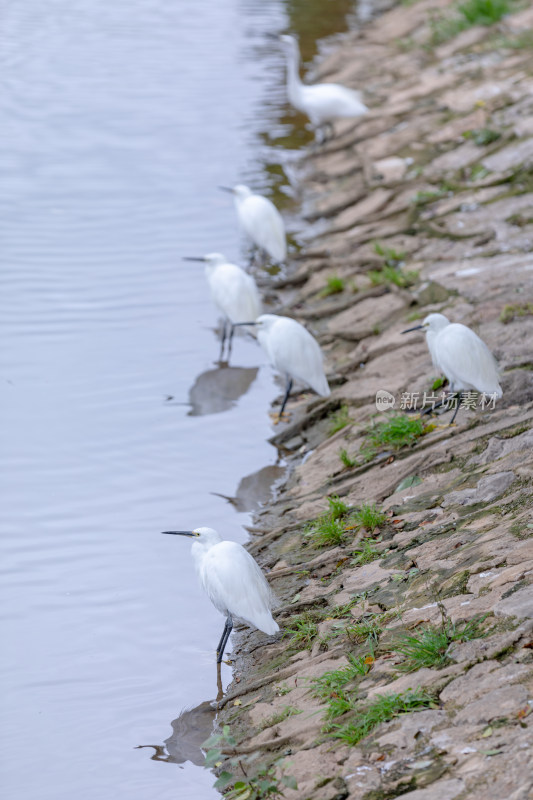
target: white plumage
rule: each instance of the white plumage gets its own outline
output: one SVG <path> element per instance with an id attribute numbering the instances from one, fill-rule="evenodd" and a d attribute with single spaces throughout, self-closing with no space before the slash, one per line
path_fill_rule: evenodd
<path id="1" fill-rule="evenodd" d="M 427 343 L 433 363 L 448 379 L 451 391 L 476 391 L 501 397 L 502 393 L 496 361 L 487 346 L 474 331 L 460 323 L 452 323 L 443 314 L 433 313 L 424 318 L 422 326 L 426 331 Z"/>
<path id="2" fill-rule="evenodd" d="M 229 338 L 228 351 L 228 360 L 230 355 L 235 324 L 249 320 L 255 320 L 261 313 L 261 302 L 258 290 L 254 278 L 238 266 L 229 262 L 225 256 L 219 253 L 211 253 L 201 257 L 186 257 L 185 260 L 205 262 L 205 272 L 210 292 L 213 302 L 224 318 L 220 359 L 222 360 L 225 340 Z M 230 329 L 227 333 L 227 322 Z"/>
<path id="3" fill-rule="evenodd" d="M 318 394 L 324 397 L 330 396 L 330 389 L 324 372 L 322 352 L 319 345 L 312 335 L 299 323 L 291 318 L 270 314 L 262 314 L 256 321 L 257 336 L 273 367 L 285 376 L 287 383 L 286 392 L 279 415 L 281 419 L 292 385 L 292 381 L 296 380 L 313 389 Z"/>
<path id="4" fill-rule="evenodd" d="M 201 584 L 216 609 L 226 617 L 225 628 L 217 649 L 217 661 L 220 662 L 233 625 L 233 617 L 244 621 L 269 635 L 276 633 L 280 629 L 272 616 L 273 594 L 260 568 L 252 557 L 240 544 L 222 539 L 216 530 L 204 526 L 190 531 L 165 531 L 164 533 L 194 537 L 191 552 Z"/>
<path id="5" fill-rule="evenodd" d="M 247 236 L 259 250 L 264 251 L 276 262 L 283 262 L 286 257 L 286 234 L 283 220 L 278 210 L 269 199 L 254 193 L 245 185 L 239 184 L 232 188 L 219 187 L 226 191 L 230 191 L 233 195 L 239 223 Z"/>
<path id="6" fill-rule="evenodd" d="M 287 35 L 279 36 L 285 52 L 287 63 L 287 92 L 290 103 L 298 110 L 306 114 L 315 128 L 329 124 L 337 118 L 356 118 L 367 113 L 368 109 L 363 102 L 360 93 L 338 84 L 330 83 L 320 83 L 313 85 L 305 85 L 301 82 L 299 74 L 300 54 L 298 44 L 294 37 Z"/>

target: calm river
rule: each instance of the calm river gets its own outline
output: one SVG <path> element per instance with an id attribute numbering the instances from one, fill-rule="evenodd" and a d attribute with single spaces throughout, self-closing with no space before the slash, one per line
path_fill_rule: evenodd
<path id="1" fill-rule="evenodd" d="M 302 138 L 284 110 L 282 55 L 265 33 L 290 29 L 301 34 L 309 58 L 317 35 L 341 30 L 349 2 L 261 0 L 7 0 L 0 25 L 2 61 L 0 188 L 2 357 L 0 367 L 2 490 L 3 603 L 0 609 L 2 713 L 0 789 L 9 800 L 203 800 L 215 797 L 212 774 L 201 767 L 197 744 L 210 730 L 211 718 L 193 710 L 216 695 L 214 652 L 224 622 L 198 588 L 186 540 L 161 536 L 159 530 L 209 525 L 243 543 L 251 516 L 219 496 L 234 496 L 241 479 L 275 463 L 277 454 L 266 441 L 271 432 L 267 409 L 278 390 L 262 353 L 251 338 L 236 337 L 231 371 L 217 369 L 216 319 L 201 266 L 181 261 L 181 256 L 220 251 L 236 261 L 244 256 L 232 203 L 216 186 L 243 181 L 290 204 L 280 187 L 284 182 L 274 148 Z"/>

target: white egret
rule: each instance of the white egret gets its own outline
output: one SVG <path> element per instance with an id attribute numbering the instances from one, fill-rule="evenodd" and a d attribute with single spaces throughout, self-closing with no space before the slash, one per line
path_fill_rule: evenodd
<path id="1" fill-rule="evenodd" d="M 318 343 L 305 327 L 293 319 L 272 314 L 263 314 L 254 321 L 238 324 L 245 325 L 249 324 L 256 326 L 258 340 L 265 351 L 273 367 L 286 376 L 286 390 L 277 421 L 281 419 L 294 381 L 294 379 L 312 388 L 318 394 L 324 397 L 330 396 L 330 389 L 324 372 L 322 352 Z"/>
<path id="2" fill-rule="evenodd" d="M 361 93 L 334 83 L 320 83 L 313 85 L 304 85 L 301 81 L 299 74 L 300 54 L 297 40 L 293 36 L 281 34 L 280 39 L 285 53 L 287 64 L 287 90 L 289 101 L 295 108 L 308 116 L 314 128 L 322 130 L 328 127 L 332 131 L 332 121 L 339 118 L 356 118 L 369 112 L 367 106 L 363 103 Z M 324 140 L 326 135 L 322 134 L 320 138 Z"/>
<path id="3" fill-rule="evenodd" d="M 233 617 L 244 621 L 269 635 L 274 634 L 280 629 L 271 614 L 274 597 L 261 569 L 249 553 L 238 543 L 222 539 L 216 530 L 206 527 L 200 527 L 190 531 L 164 531 L 165 534 L 193 537 L 191 552 L 201 584 L 216 609 L 226 617 L 224 629 L 216 651 L 218 664 L 220 664 L 233 624 Z"/>
<path id="4" fill-rule="evenodd" d="M 267 198 L 253 192 L 245 185 L 239 184 L 233 187 L 218 187 L 224 191 L 232 193 L 240 226 L 251 240 L 256 248 L 267 253 L 274 261 L 281 262 L 285 260 L 287 251 L 286 244 L 286 234 L 283 219 L 274 204 Z"/>
<path id="5" fill-rule="evenodd" d="M 205 272 L 213 302 L 224 317 L 220 356 L 219 361 L 223 359 L 225 340 L 228 339 L 228 348 L 227 357 L 228 363 L 230 357 L 235 323 L 251 319 L 255 320 L 261 313 L 261 302 L 258 290 L 254 278 L 238 266 L 229 262 L 225 256 L 219 253 L 211 253 L 201 257 L 184 257 L 184 260 L 201 262 L 205 264 Z"/>
<path id="6" fill-rule="evenodd" d="M 486 344 L 468 327 L 460 323 L 451 323 L 447 317 L 439 313 L 430 313 L 421 324 L 401 332 L 406 333 L 416 330 L 425 330 L 428 347 L 434 366 L 442 372 L 448 380 L 451 392 L 475 391 L 500 398 L 502 395 L 497 364 Z M 451 421 L 453 423 L 458 413 L 459 401 Z"/>

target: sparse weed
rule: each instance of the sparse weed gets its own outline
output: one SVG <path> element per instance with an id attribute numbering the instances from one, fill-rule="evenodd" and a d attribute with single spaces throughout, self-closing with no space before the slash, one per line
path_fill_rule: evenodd
<path id="1" fill-rule="evenodd" d="M 398 450 L 405 446 L 412 446 L 425 431 L 424 424 L 420 419 L 409 416 L 405 414 L 396 414 L 383 421 L 375 423 L 368 431 L 367 436 L 368 444 L 375 450 L 381 447 L 390 447 L 395 450 Z"/>
<path id="2" fill-rule="evenodd" d="M 380 244 L 379 242 L 375 242 L 373 248 L 375 253 L 383 258 L 384 262 L 384 266 L 392 267 L 394 268 L 400 266 L 404 263 L 407 254 L 403 251 L 398 251 Z"/>
<path id="3" fill-rule="evenodd" d="M 348 406 L 344 405 L 330 415 L 330 425 L 328 431 L 328 435 L 331 436 L 348 425 L 353 421 L 349 415 Z"/>
<path id="4" fill-rule="evenodd" d="M 309 531 L 312 544 L 317 547 L 335 546 L 343 543 L 345 538 L 345 531 L 344 527 L 339 520 L 328 518 L 322 518 L 321 520 L 317 520 Z"/>
<path id="5" fill-rule="evenodd" d="M 344 279 L 336 275 L 327 277 L 326 286 L 320 293 L 320 297 L 325 297 L 343 292 L 345 288 L 345 284 Z"/>
<path id="6" fill-rule="evenodd" d="M 355 466 L 357 462 L 349 456 L 347 450 L 343 447 L 339 452 L 339 457 L 344 467 L 351 468 Z"/>
<path id="7" fill-rule="evenodd" d="M 344 543 L 346 535 L 346 525 L 342 520 L 349 512 L 348 506 L 337 496 L 328 497 L 328 510 L 323 514 L 306 526 L 305 535 L 309 537 L 311 544 L 317 547 L 323 547 L 332 546 Z"/>
<path id="8" fill-rule="evenodd" d="M 374 504 L 369 504 L 363 503 L 359 509 L 352 514 L 350 520 L 353 525 L 363 528 L 372 534 L 375 529 L 380 527 L 386 522 L 387 518 L 386 514 Z"/>
<path id="9" fill-rule="evenodd" d="M 373 539 L 364 539 L 357 548 L 354 553 L 354 557 L 350 563 L 354 566 L 362 566 L 380 558 L 380 554 L 374 547 Z"/>
<path id="10" fill-rule="evenodd" d="M 290 642 L 300 647 L 310 648 L 318 634 L 318 627 L 317 623 L 310 612 L 304 612 L 300 617 L 296 618 L 291 621 L 289 626 L 285 629 L 284 636 L 290 636 Z"/>
<path id="11" fill-rule="evenodd" d="M 533 303 L 522 303 L 524 304 L 505 305 L 500 315 L 499 319 L 501 323 L 506 324 L 513 322 L 515 318 L 520 317 L 533 315 Z"/>
<path id="12" fill-rule="evenodd" d="M 356 745 L 362 739 L 374 730 L 380 723 L 388 721 L 402 714 L 413 712 L 434 706 L 433 697 L 423 690 L 419 689 L 415 691 L 408 690 L 404 693 L 376 696 L 375 700 L 366 705 L 357 713 L 354 719 L 342 725 L 331 725 L 331 736 L 350 746 Z"/>
<path id="13" fill-rule="evenodd" d="M 331 519 L 336 520 L 340 519 L 348 514 L 349 510 L 348 506 L 336 495 L 327 498 L 329 507 L 329 515 Z"/>
<path id="14" fill-rule="evenodd" d="M 440 199 L 445 196 L 446 192 L 439 189 L 433 190 L 421 190 L 416 193 L 412 199 L 412 203 L 417 207 L 425 205 Z"/>
<path id="15" fill-rule="evenodd" d="M 470 26 L 477 25 L 482 25 L 486 26 L 491 25 L 497 22 L 505 15 L 510 13 L 517 4 L 511 0 L 467 0 L 458 6 L 458 10 Z"/>
<path id="16" fill-rule="evenodd" d="M 401 288 L 407 288 L 416 283 L 419 277 L 418 271 L 414 270 L 408 271 L 404 271 L 398 268 L 385 264 L 381 270 L 371 270 L 367 273 L 369 278 L 373 285 L 378 285 L 391 283 Z"/>
<path id="17" fill-rule="evenodd" d="M 455 7 L 455 15 L 437 18 L 432 21 L 432 38 L 430 42 L 434 45 L 439 44 L 455 36 L 459 33 L 475 25 L 489 26 L 497 22 L 505 15 L 519 7 L 521 3 L 514 0 L 467 0 Z"/>
<path id="18" fill-rule="evenodd" d="M 259 726 L 259 730 L 261 731 L 278 724 L 290 717 L 303 713 L 299 709 L 293 706 L 285 706 L 284 708 L 277 712 L 262 720 Z"/>
<path id="19" fill-rule="evenodd" d="M 383 621 L 378 617 L 373 617 L 369 619 L 361 621 L 345 628 L 345 633 L 352 642 L 360 644 L 366 641 L 374 648 L 377 643 L 382 632 L 382 627 Z"/>
<path id="20" fill-rule="evenodd" d="M 423 667 L 443 667 L 448 661 L 447 652 L 449 645 L 453 642 L 463 642 L 482 637 L 486 634 L 480 627 L 483 617 L 461 625 L 452 623 L 444 617 L 441 626 L 429 626 L 422 629 L 415 635 L 406 634 L 395 644 L 395 650 L 404 656 L 404 661 L 396 667 L 403 672 L 412 672 Z"/>
<path id="21" fill-rule="evenodd" d="M 471 130 L 467 130 L 462 134 L 465 139 L 472 139 L 476 145 L 481 146 L 489 144 L 501 138 L 501 133 L 489 128 L 481 128 L 483 129 Z"/>
<path id="22" fill-rule="evenodd" d="M 324 699 L 330 699 L 332 695 L 339 695 L 348 685 L 367 673 L 370 669 L 373 662 L 373 656 L 367 656 L 366 659 L 370 659 L 370 663 L 365 663 L 365 657 L 357 657 L 350 653 L 347 657 L 349 663 L 344 667 L 337 670 L 329 671 L 312 681 L 314 695 L 319 698 Z"/>

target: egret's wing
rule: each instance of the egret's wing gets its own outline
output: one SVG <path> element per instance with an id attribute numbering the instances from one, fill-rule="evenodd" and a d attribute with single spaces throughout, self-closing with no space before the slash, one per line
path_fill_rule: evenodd
<path id="1" fill-rule="evenodd" d="M 271 201 L 259 195 L 252 195 L 242 204 L 241 213 L 241 221 L 246 232 L 257 246 L 269 253 L 275 261 L 283 261 L 286 257 L 286 235 L 282 217 Z"/>
<path id="2" fill-rule="evenodd" d="M 494 358 L 485 343 L 470 328 L 458 323 L 452 323 L 441 331 L 437 336 L 434 344 L 435 358 L 452 385 L 456 389 L 475 390 L 489 394 L 495 393 L 500 397 L 502 392 L 499 382 L 498 368 Z"/>
<path id="3" fill-rule="evenodd" d="M 279 628 L 272 618 L 270 610 L 272 606 L 272 593 L 264 575 L 252 556 L 240 545 L 234 542 L 224 541 L 209 549 L 203 560 L 201 580 L 207 593 L 214 605 L 220 610 L 226 609 L 231 615 L 249 622 L 269 634 L 275 633 Z"/>
<path id="4" fill-rule="evenodd" d="M 269 332 L 268 343 L 268 350 L 272 364 L 281 372 L 309 386 L 322 396 L 329 396 L 330 390 L 324 373 L 322 353 L 318 344 L 314 338 L 304 327 L 294 320 L 287 318 L 280 318 Z"/>
<path id="5" fill-rule="evenodd" d="M 257 287 L 253 278 L 236 265 L 228 263 L 218 267 L 209 278 L 210 287 L 213 300 L 222 313 L 229 318 L 231 322 L 239 322 L 254 321 L 261 313 L 261 301 Z"/>

